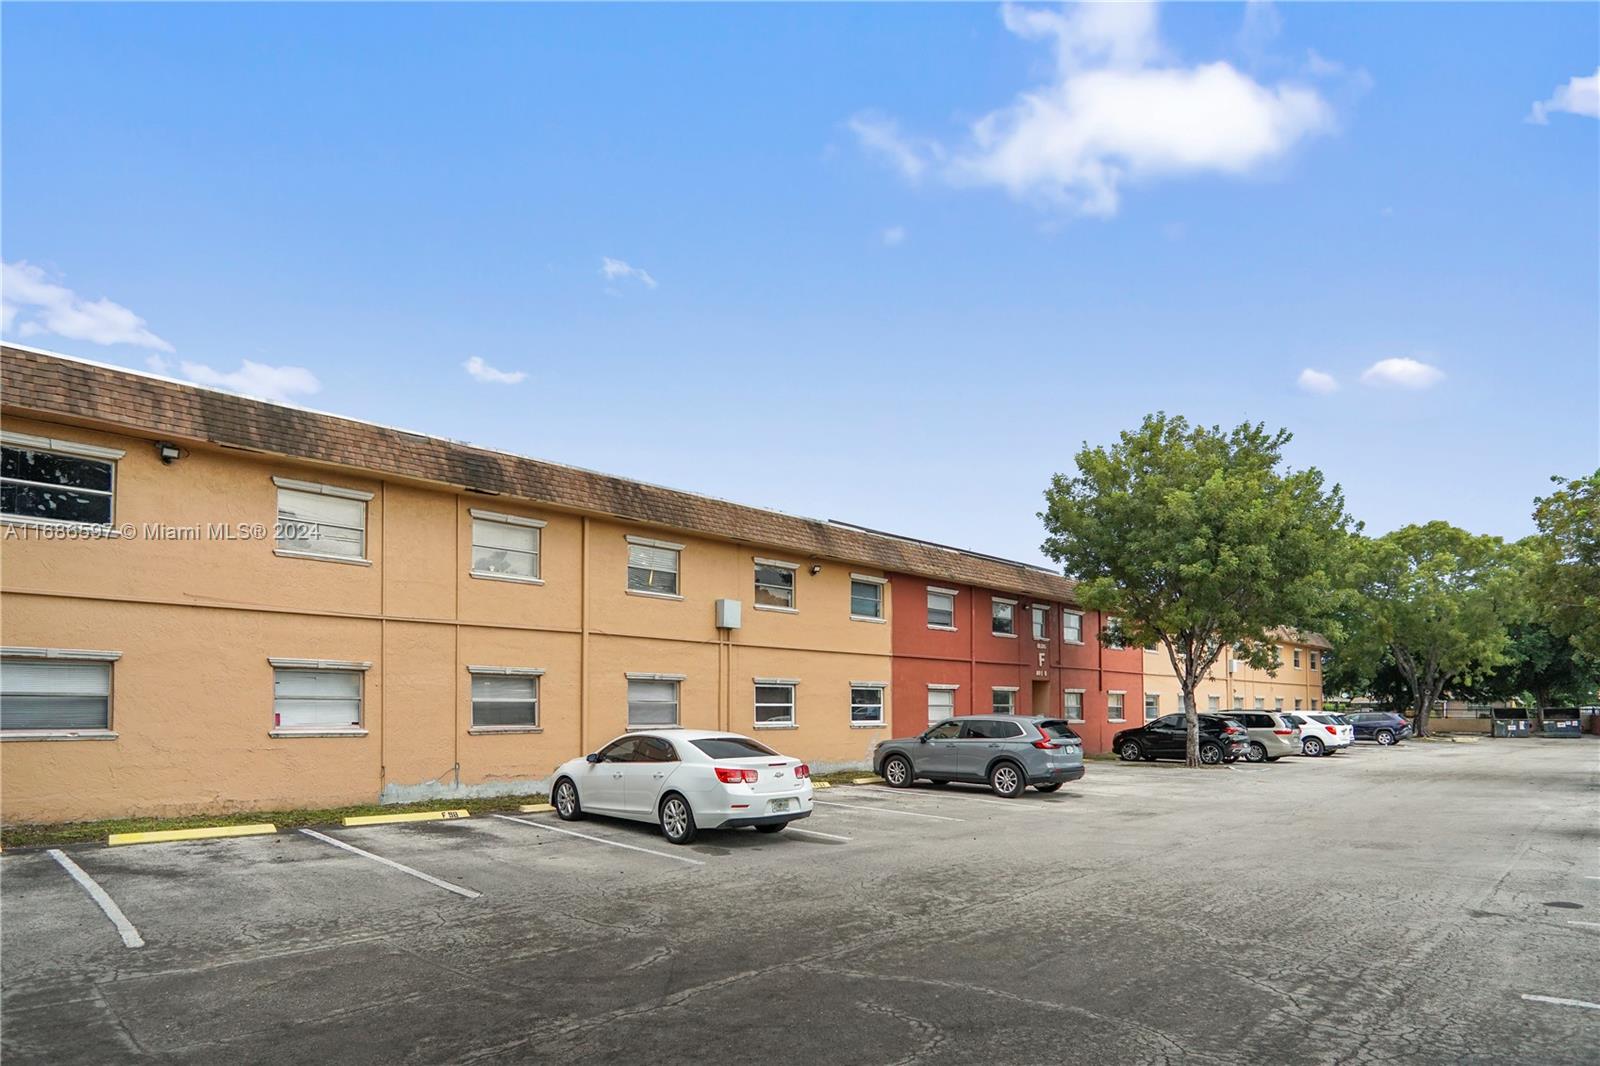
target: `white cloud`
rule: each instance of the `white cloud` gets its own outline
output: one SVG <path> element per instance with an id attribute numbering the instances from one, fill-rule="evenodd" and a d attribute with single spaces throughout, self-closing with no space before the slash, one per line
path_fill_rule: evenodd
<path id="1" fill-rule="evenodd" d="M 295 394 L 313 394 L 320 391 L 321 384 L 312 372 L 306 368 L 293 366 L 274 366 L 243 360 L 238 370 L 227 372 L 219 371 L 209 366 L 184 360 L 179 365 L 183 376 L 197 383 L 224 389 L 256 398 L 279 402 L 291 402 Z"/>
<path id="2" fill-rule="evenodd" d="M 1223 60 L 1186 66 L 1171 59 L 1158 35 L 1155 7 L 1145 4 L 1090 4 L 1063 10 L 1007 6 L 1002 9 L 1006 27 L 1021 37 L 1053 43 L 1057 67 L 1051 82 L 1019 94 L 1011 104 L 987 113 L 972 124 L 967 142 L 954 150 L 904 136 L 892 119 L 859 115 L 849 122 L 864 148 L 888 159 L 909 179 L 934 172 L 955 185 L 1002 187 L 1018 199 L 1042 202 L 1084 215 L 1115 215 L 1125 183 L 1204 173 L 1248 175 L 1281 158 L 1304 139 L 1333 129 L 1333 111 L 1314 88 L 1292 83 L 1263 84 Z"/>
<path id="3" fill-rule="evenodd" d="M 42 269 L 24 261 L 0 264 L 0 328 L 26 338 L 46 334 L 104 345 L 124 344 L 170 352 L 172 345 L 148 329 L 144 319 L 125 307 L 105 299 L 89 300 L 80 297 L 70 289 L 50 280 Z"/>
<path id="4" fill-rule="evenodd" d="M 658 283 L 648 272 L 641 268 L 634 267 L 625 261 L 609 257 L 603 257 L 600 273 L 609 281 L 614 281 L 618 279 L 635 278 L 648 288 L 652 289 L 656 288 Z"/>
<path id="5" fill-rule="evenodd" d="M 479 382 L 498 384 L 518 384 L 527 377 L 526 371 L 503 371 L 489 365 L 480 357 L 472 356 L 461 365 L 470 376 Z"/>
<path id="6" fill-rule="evenodd" d="M 894 247 L 903 243 L 907 235 L 905 228 L 901 226 L 890 226 L 881 231 L 880 238 L 885 246 Z"/>
<path id="7" fill-rule="evenodd" d="M 1581 116 L 1600 118 L 1600 67 L 1597 67 L 1595 74 L 1587 76 L 1574 76 L 1564 85 L 1557 86 L 1550 98 L 1533 104 L 1526 121 L 1540 125 L 1547 124 L 1549 114 L 1553 112 L 1563 112 Z"/>
<path id="8" fill-rule="evenodd" d="M 1409 357 L 1397 357 L 1380 360 L 1369 367 L 1361 375 L 1362 383 L 1374 386 L 1417 390 L 1429 388 L 1443 380 L 1445 376 L 1442 370 L 1430 364 Z"/>
<path id="9" fill-rule="evenodd" d="M 1297 379 L 1298 386 L 1304 391 L 1319 394 L 1329 394 L 1338 390 L 1339 386 L 1337 380 L 1330 374 L 1310 368 L 1304 368 Z"/>

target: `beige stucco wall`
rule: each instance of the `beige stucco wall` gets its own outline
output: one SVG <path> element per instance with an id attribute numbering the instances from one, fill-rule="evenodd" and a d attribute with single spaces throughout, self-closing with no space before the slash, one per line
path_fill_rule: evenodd
<path id="1" fill-rule="evenodd" d="M 111 740 L 0 741 L 0 816 L 8 823 L 236 809 L 270 809 L 534 790 L 561 761 L 597 747 L 626 727 L 627 673 L 681 674 L 681 725 L 746 731 L 819 766 L 859 765 L 883 731 L 849 727 L 849 682 L 891 680 L 891 626 L 850 620 L 850 565 L 544 508 L 534 503 L 395 482 L 250 453 L 197 448 L 169 467 L 158 462 L 151 441 L 7 416 L 6 430 L 126 450 L 117 467 L 115 525 L 132 525 L 130 537 L 46 540 L 20 527 L 0 525 L 0 640 L 7 647 L 114 650 Z M 269 533 L 276 514 L 275 475 L 372 492 L 367 519 L 367 565 L 277 556 Z M 363 679 L 363 737 L 272 737 L 272 656 L 372 662 Z M 541 519 L 541 585 L 490 580 L 470 576 L 472 508 Z M 541 669 L 539 732 L 472 733 L 469 665 Z M 629 595 L 625 587 L 629 534 L 682 543 L 681 600 Z M 797 728 L 753 731 L 755 677 L 797 678 Z M 795 613 L 753 609 L 754 558 L 780 558 L 797 564 Z M 206 527 L 213 523 L 260 524 L 267 538 L 161 539 L 146 527 Z M 712 603 L 723 596 L 743 602 L 743 627 L 716 630 Z"/>
<path id="2" fill-rule="evenodd" d="M 1278 648 L 1282 663 L 1276 671 L 1259 670 L 1242 663 L 1234 663 L 1229 652 L 1224 652 L 1218 663 L 1198 688 L 1196 694 L 1198 708 L 1203 712 L 1209 709 L 1209 697 L 1216 697 L 1220 711 L 1235 709 L 1237 700 L 1243 698 L 1243 709 L 1256 709 L 1257 698 L 1263 701 L 1262 710 L 1278 710 L 1277 701 L 1282 700 L 1282 710 L 1293 711 L 1299 699 L 1301 710 L 1311 711 L 1313 699 L 1319 709 L 1322 705 L 1320 650 L 1299 644 L 1300 665 L 1294 666 L 1294 644 L 1283 644 Z M 1146 694 L 1158 695 L 1160 715 L 1180 710 L 1180 689 L 1169 658 L 1164 649 L 1144 653 L 1144 684 Z M 1318 667 L 1312 670 L 1310 656 L 1313 649 L 1318 651 Z M 1131 718 L 1143 711 L 1130 709 Z"/>

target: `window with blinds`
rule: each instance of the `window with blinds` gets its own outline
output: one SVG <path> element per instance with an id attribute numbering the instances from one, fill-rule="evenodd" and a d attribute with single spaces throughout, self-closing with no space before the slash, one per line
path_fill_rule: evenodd
<path id="1" fill-rule="evenodd" d="M 654 727 L 677 725 L 679 713 L 679 682 L 675 680 L 660 680 L 628 679 L 628 727 Z"/>
<path id="2" fill-rule="evenodd" d="M 955 691 L 951 689 L 929 689 L 927 699 L 929 725 L 935 725 L 955 715 Z"/>
<path id="3" fill-rule="evenodd" d="M 1070 643 L 1083 643 L 1082 628 L 1083 617 L 1081 613 L 1063 611 L 1063 640 Z"/>
<path id="4" fill-rule="evenodd" d="M 276 540 L 278 549 L 311 555 L 364 560 L 367 501 L 319 491 L 313 486 L 306 490 L 279 486 L 278 493 Z"/>
<path id="5" fill-rule="evenodd" d="M 36 520 L 107 525 L 112 522 L 114 462 L 5 444 L 0 450 L 0 514 Z"/>
<path id="6" fill-rule="evenodd" d="M 930 627 L 950 629 L 955 627 L 955 594 L 947 592 L 929 589 L 927 595 L 927 623 Z"/>
<path id="7" fill-rule="evenodd" d="M 474 728 L 533 728 L 538 726 L 538 675 L 495 674 L 487 673 L 473 673 L 471 681 L 472 697 L 472 724 Z"/>
<path id="8" fill-rule="evenodd" d="M 361 671 L 347 670 L 280 668 L 274 670 L 274 729 L 285 731 L 305 730 L 314 731 L 356 730 L 361 728 L 362 676 Z"/>
<path id="9" fill-rule="evenodd" d="M 37 730 L 107 730 L 110 726 L 111 663 L 103 661 L 60 661 L 7 656 L 0 663 L 0 731 Z"/>
<path id="10" fill-rule="evenodd" d="M 538 526 L 504 519 L 475 516 L 472 521 L 472 573 L 533 580 L 541 578 L 540 557 L 541 532 Z"/>
<path id="11" fill-rule="evenodd" d="M 881 620 L 883 616 L 883 585 L 852 578 L 850 592 L 851 596 L 850 611 L 852 617 L 860 619 Z"/>
<path id="12" fill-rule="evenodd" d="M 630 542 L 627 582 L 627 586 L 630 591 L 675 595 L 679 594 L 679 573 L 680 553 L 678 549 Z"/>
<path id="13" fill-rule="evenodd" d="M 754 604 L 759 607 L 767 607 L 792 610 L 795 606 L 795 568 L 788 566 L 758 562 L 755 566 Z"/>
<path id="14" fill-rule="evenodd" d="M 1064 709 L 1064 716 L 1068 721 L 1079 722 L 1084 721 L 1083 700 L 1083 695 L 1081 691 L 1069 690 L 1064 693 L 1063 705 Z"/>

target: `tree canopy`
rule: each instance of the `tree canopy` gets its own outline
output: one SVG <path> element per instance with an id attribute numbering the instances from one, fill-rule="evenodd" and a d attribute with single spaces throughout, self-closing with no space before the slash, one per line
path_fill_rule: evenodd
<path id="1" fill-rule="evenodd" d="M 1540 531 L 1540 562 L 1535 581 L 1544 613 L 1553 630 L 1570 638 L 1579 651 L 1591 658 L 1600 658 L 1600 469 L 1587 477 L 1570 480 L 1552 478 L 1559 487 L 1555 493 L 1535 500 L 1534 519 Z"/>
<path id="2" fill-rule="evenodd" d="M 1075 455 L 1077 475 L 1054 475 L 1041 516 L 1048 534 L 1042 550 L 1081 582 L 1078 593 L 1084 605 L 1117 619 L 1114 637 L 1133 646 L 1163 646 L 1182 690 L 1189 725 L 1188 752 L 1191 765 L 1199 759 L 1194 691 L 1227 646 L 1255 667 L 1275 668 L 1280 628 L 1326 628 L 1330 624 L 1351 523 L 1338 485 L 1328 487 L 1320 470 L 1286 470 L 1283 452 L 1292 435 L 1249 422 L 1234 428 L 1191 426 L 1183 417 L 1157 413 L 1109 447 L 1084 447 Z"/>

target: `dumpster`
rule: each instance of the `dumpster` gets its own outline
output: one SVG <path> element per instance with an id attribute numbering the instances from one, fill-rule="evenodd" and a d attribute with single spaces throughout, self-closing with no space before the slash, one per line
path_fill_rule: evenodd
<path id="1" fill-rule="evenodd" d="M 1531 735 L 1531 726 L 1525 710 L 1513 708 L 1496 708 L 1492 710 L 1491 737 L 1525 737 Z"/>
<path id="2" fill-rule="evenodd" d="M 1581 737 L 1580 718 L 1578 709 L 1564 709 L 1551 708 L 1543 710 L 1543 726 L 1542 735 L 1546 737 Z"/>

